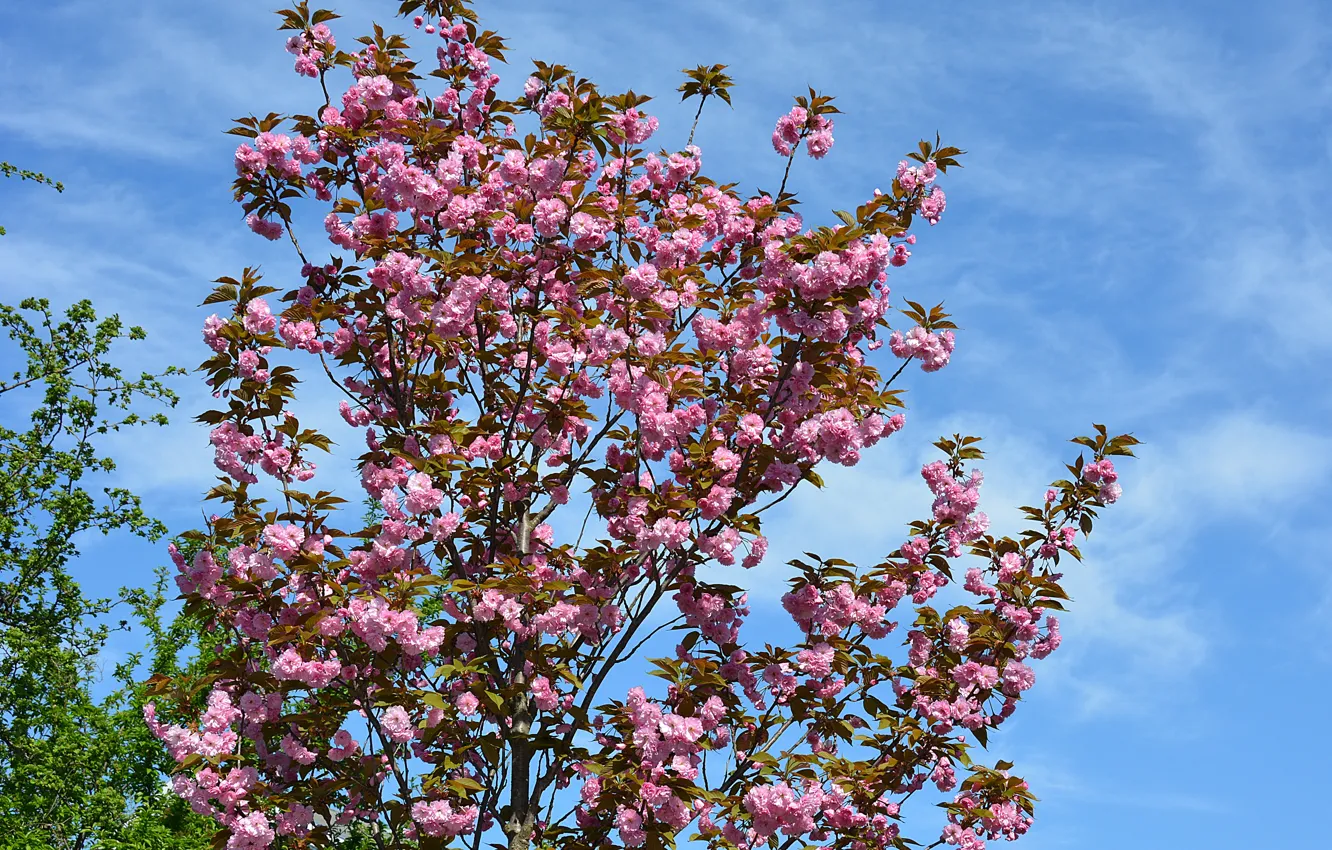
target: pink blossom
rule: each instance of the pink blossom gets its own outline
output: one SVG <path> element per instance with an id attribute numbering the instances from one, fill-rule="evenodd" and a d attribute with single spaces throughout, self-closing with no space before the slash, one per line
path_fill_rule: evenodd
<path id="1" fill-rule="evenodd" d="M 474 716 L 479 714 L 479 700 L 474 694 L 467 692 L 459 696 L 455 702 L 456 707 L 461 715 L 468 716 Z"/>
<path id="2" fill-rule="evenodd" d="M 645 834 L 642 817 L 636 810 L 622 806 L 617 809 L 616 824 L 621 840 L 627 848 L 641 846 L 645 840 Z"/>
<path id="3" fill-rule="evenodd" d="M 334 656 L 324 660 L 306 660 L 293 648 L 288 647 L 273 661 L 272 668 L 274 676 L 280 680 L 299 681 L 314 689 L 320 689 L 328 686 L 342 672 L 342 666 Z"/>
<path id="4" fill-rule="evenodd" d="M 443 515 L 432 522 L 431 529 L 432 535 L 437 539 L 442 540 L 452 536 L 457 531 L 461 524 L 461 516 L 455 512 L 448 512 Z"/>
<path id="5" fill-rule="evenodd" d="M 773 147 L 781 156 L 790 156 L 796 146 L 801 140 L 808 115 L 805 109 L 799 106 L 794 106 L 790 112 L 778 119 L 772 138 Z"/>
<path id="6" fill-rule="evenodd" d="M 534 224 L 537 234 L 549 238 L 558 236 L 568 213 L 568 208 L 562 201 L 552 198 L 537 201 Z"/>
<path id="7" fill-rule="evenodd" d="M 537 676 L 530 684 L 529 689 L 534 701 L 538 708 L 544 711 L 550 711 L 556 708 L 558 704 L 558 696 L 552 687 L 550 680 L 544 676 Z"/>
<path id="8" fill-rule="evenodd" d="M 339 762 L 356 753 L 360 747 L 347 730 L 338 730 L 333 739 L 334 746 L 328 750 L 328 757 L 335 762 Z"/>
<path id="9" fill-rule="evenodd" d="M 812 647 L 801 651 L 798 655 L 798 665 L 803 672 L 812 677 L 821 678 L 831 674 L 834 651 L 832 647 L 826 643 L 819 643 Z"/>
<path id="10" fill-rule="evenodd" d="M 416 727 L 406 709 L 401 706 L 391 706 L 380 715 L 379 726 L 385 736 L 391 741 L 402 743 L 412 740 L 416 733 Z"/>
<path id="11" fill-rule="evenodd" d="M 264 527 L 264 539 L 271 549 L 274 555 L 285 560 L 293 557 L 299 552 L 306 535 L 304 530 L 297 526 L 288 524 L 274 524 Z"/>
<path id="12" fill-rule="evenodd" d="M 816 116 L 814 120 L 814 127 L 806 139 L 806 147 L 809 157 L 816 159 L 821 159 L 827 154 L 833 144 L 833 122 L 823 116 Z"/>
<path id="13" fill-rule="evenodd" d="M 900 551 L 908 563 L 917 564 L 923 564 L 924 558 L 928 553 L 930 549 L 930 543 L 928 539 L 924 537 L 915 537 L 902 545 Z"/>
<path id="14" fill-rule="evenodd" d="M 283 235 L 284 231 L 282 223 L 262 218 L 255 214 L 249 214 L 246 219 L 247 226 L 256 233 L 270 240 L 277 240 Z"/>
<path id="15" fill-rule="evenodd" d="M 477 806 L 470 806 L 455 811 L 447 801 L 442 800 L 416 802 L 412 807 L 411 811 L 413 819 L 422 832 L 429 836 L 450 838 L 473 830 L 479 813 Z"/>
<path id="16" fill-rule="evenodd" d="M 206 344 L 215 351 L 220 352 L 226 351 L 229 345 L 228 341 L 219 333 L 227 323 L 215 314 L 212 314 L 205 320 L 203 328 L 203 337 Z"/>
<path id="17" fill-rule="evenodd" d="M 317 353 L 322 350 L 322 345 L 318 340 L 318 330 L 313 322 L 306 320 L 298 322 L 290 322 L 284 319 L 279 324 L 279 334 L 288 348 L 308 350 L 313 353 Z"/>
<path id="18" fill-rule="evenodd" d="M 917 358 L 921 365 L 922 371 L 931 372 L 936 371 L 947 365 L 955 346 L 955 339 L 952 331 L 946 330 L 938 333 L 926 332 L 921 326 L 911 328 L 905 335 L 895 330 L 890 339 L 889 347 L 896 356 L 904 359 Z"/>
<path id="19" fill-rule="evenodd" d="M 299 764 L 306 765 L 313 764 L 316 758 L 316 754 L 308 748 L 295 737 L 288 735 L 281 740 L 281 750 Z"/>
<path id="20" fill-rule="evenodd" d="M 431 477 L 422 473 L 415 473 L 409 477 L 406 488 L 407 496 L 404 506 L 409 513 L 414 514 L 426 513 L 434 510 L 440 506 L 444 495 L 441 490 L 433 488 Z"/>
<path id="21" fill-rule="evenodd" d="M 1032 687 L 1035 681 L 1035 673 L 1031 668 L 1018 661 L 1010 661 L 1003 669 L 1003 689 L 1005 693 L 1013 696 Z"/>
<path id="22" fill-rule="evenodd" d="M 920 203 L 920 213 L 932 226 L 938 223 L 945 208 L 946 200 L 944 192 L 936 185 L 928 195 L 923 198 Z"/>
<path id="23" fill-rule="evenodd" d="M 229 828 L 231 833 L 226 845 L 227 850 L 262 850 L 273 843 L 275 835 L 267 818 L 262 812 L 257 811 L 237 818 L 230 823 Z"/>

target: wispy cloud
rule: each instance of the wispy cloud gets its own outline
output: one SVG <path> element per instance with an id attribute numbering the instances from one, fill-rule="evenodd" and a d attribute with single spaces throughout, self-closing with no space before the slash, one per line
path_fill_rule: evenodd
<path id="1" fill-rule="evenodd" d="M 82 0 L 9 9 L 4 15 L 13 22 L 0 29 L 1 62 L 9 79 L 23 79 L 26 84 L 6 86 L 0 93 L 0 128 L 40 146 L 99 150 L 113 155 L 188 164 L 197 161 L 226 126 L 225 120 L 254 108 L 254 94 L 261 91 L 277 111 L 294 106 L 295 79 L 286 70 L 279 38 L 268 19 L 252 7 L 232 4 L 92 3 Z M 40 30 L 59 31 L 61 44 L 77 45 L 83 61 L 51 63 L 49 42 L 24 36 Z"/>
<path id="2" fill-rule="evenodd" d="M 1082 694 L 1084 710 L 1092 713 L 1112 711 L 1154 712 L 1188 692 L 1188 676 L 1205 662 L 1207 653 L 1217 644 L 1230 642 L 1230 635 L 1213 621 L 1204 621 L 1203 605 L 1213 608 L 1219 601 L 1200 602 L 1210 573 L 1240 569 L 1251 552 L 1222 553 L 1204 568 L 1198 554 L 1204 538 L 1222 526 L 1244 526 L 1248 535 L 1261 537 L 1277 518 L 1299 508 L 1309 487 L 1332 470 L 1328 454 L 1332 438 L 1264 416 L 1260 411 L 1239 410 L 1175 435 L 1162 445 L 1144 447 L 1139 460 L 1126 465 L 1127 496 L 1106 517 L 1086 548 L 1090 554 L 1087 564 L 1069 571 L 1068 585 L 1075 601 L 1069 621 L 1070 650 L 1050 666 L 1057 683 L 1066 683 Z M 1273 570 L 1301 543 L 1271 540 L 1262 547 Z"/>

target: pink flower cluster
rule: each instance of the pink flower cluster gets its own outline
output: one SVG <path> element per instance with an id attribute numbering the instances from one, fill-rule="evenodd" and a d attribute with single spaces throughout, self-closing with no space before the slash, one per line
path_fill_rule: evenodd
<path id="1" fill-rule="evenodd" d="M 883 437 L 900 430 L 905 424 L 905 416 L 899 413 L 886 418 L 874 413 L 858 423 L 849 409 L 841 408 L 822 413 L 803 422 L 796 430 L 794 442 L 797 450 L 803 458 L 811 462 L 826 458 L 830 462 L 847 466 L 854 466 L 860 460 L 860 451 L 873 446 Z"/>
<path id="2" fill-rule="evenodd" d="M 807 635 L 835 636 L 854 624 L 871 637 L 884 637 L 893 627 L 883 619 L 900 598 L 890 586 L 871 596 L 858 595 L 850 583 L 841 583 L 829 588 L 820 589 L 811 584 L 805 584 L 781 597 L 783 607 Z"/>
<path id="3" fill-rule="evenodd" d="M 929 332 L 917 325 L 904 334 L 899 331 L 894 331 L 890 338 L 889 347 L 893 354 L 904 359 L 916 358 L 925 372 L 937 371 L 947 365 L 955 346 L 955 338 L 951 329 L 940 332 Z"/>
<path id="4" fill-rule="evenodd" d="M 1082 472 L 1082 478 L 1090 483 L 1099 485 L 1098 498 L 1105 504 L 1112 504 L 1117 501 L 1122 494 L 1122 489 L 1118 482 L 1118 474 L 1111 460 L 1107 458 L 1094 462 L 1084 465 Z"/>
<path id="5" fill-rule="evenodd" d="M 428 836 L 451 838 L 464 833 L 470 832 L 475 828 L 479 811 L 476 806 L 468 806 L 455 811 L 446 799 L 416 802 L 412 808 L 412 817 L 420 832 Z"/>
<path id="6" fill-rule="evenodd" d="M 294 68 L 298 74 L 310 77 L 318 77 L 321 62 L 331 56 L 336 48 L 336 41 L 327 25 L 320 22 L 303 33 L 287 39 L 286 50 L 297 57 Z"/>
<path id="7" fill-rule="evenodd" d="M 804 140 L 808 155 L 816 160 L 824 157 L 833 145 L 833 122 L 824 115 L 811 116 L 805 108 L 797 105 L 784 115 L 779 118 L 772 136 L 772 143 L 775 151 L 785 157 L 791 156 L 798 145 Z"/>

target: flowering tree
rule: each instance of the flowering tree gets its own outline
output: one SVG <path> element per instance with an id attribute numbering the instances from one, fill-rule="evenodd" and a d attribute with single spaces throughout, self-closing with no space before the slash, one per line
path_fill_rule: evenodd
<path id="1" fill-rule="evenodd" d="M 949 795 L 926 839 L 974 848 L 1028 829 L 1033 798 L 1007 765 L 973 762 L 972 747 L 1010 715 L 1035 678 L 1029 663 L 1059 646 L 1060 564 L 1119 490 L 1111 456 L 1131 454 L 1131 436 L 1078 438 L 1087 451 L 1026 515 L 1030 528 L 1016 539 L 992 537 L 979 507 L 978 439 L 954 436 L 921 472 L 936 501 L 884 561 L 865 568 L 812 556 L 791 563 L 786 623 L 754 635 L 745 593 L 717 580 L 718 564 L 756 568 L 764 558 L 763 515 L 801 486 L 820 487 L 819 464 L 847 464 L 905 425 L 897 381 L 913 360 L 927 373 L 946 366 L 955 341 L 946 313 L 911 302 L 890 322 L 888 271 L 908 264 L 916 221 L 938 222 L 946 203 L 938 181 L 962 152 L 922 142 L 890 184 L 831 227 L 808 228 L 785 185 L 799 150 L 819 159 L 833 146 L 832 99 L 812 92 L 778 120 L 771 142 L 786 164 L 780 189 L 751 196 L 702 175 L 700 148 L 650 152 L 657 125 L 636 93 L 607 96 L 562 66 L 539 63 L 516 100 L 500 98 L 494 69 L 506 49 L 461 0 L 406 0 L 400 9 L 437 47 L 427 75 L 410 57 L 405 40 L 378 27 L 351 54 L 337 48 L 327 11 L 282 11 L 297 72 L 318 81 L 324 101 L 314 116 L 241 119 L 235 192 L 255 233 L 291 242 L 302 262 L 300 286 L 267 287 L 253 270 L 219 281 L 203 336 L 214 354 L 203 366 L 222 407 L 205 414 L 222 479 L 209 495 L 224 506 L 196 536 L 197 557 L 174 553 L 187 606 L 222 637 L 205 676 L 155 679 L 147 721 L 177 759 L 176 790 L 222 825 L 227 848 L 329 846 L 354 825 L 379 847 L 664 847 L 686 839 L 717 847 L 906 847 L 903 803 L 930 783 Z M 306 369 L 338 388 L 342 419 L 365 436 L 359 476 L 373 508 L 363 527 L 341 498 L 309 484 L 332 438 L 300 422 L 293 407 L 298 371 L 275 354 L 299 349 Z M 301 243 L 293 205 L 324 204 L 330 260 Z M 723 65 L 688 70 L 684 98 L 731 100 Z M 884 343 L 900 363 L 886 380 L 869 355 Z"/>

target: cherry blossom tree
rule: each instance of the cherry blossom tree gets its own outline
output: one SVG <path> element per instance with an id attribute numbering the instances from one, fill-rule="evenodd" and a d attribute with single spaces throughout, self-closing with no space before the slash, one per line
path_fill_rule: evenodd
<path id="1" fill-rule="evenodd" d="M 959 435 L 936 442 L 941 457 L 920 470 L 934 506 L 879 563 L 863 567 L 811 554 L 784 567 L 765 562 L 767 512 L 800 487 L 819 488 L 821 464 L 847 465 L 905 427 L 900 379 L 947 365 L 956 329 L 941 307 L 890 307 L 889 278 L 909 264 L 919 223 L 936 224 L 946 209 L 942 181 L 960 150 L 923 141 L 869 199 L 828 226 L 806 224 L 787 185 L 796 159 L 829 154 L 837 108 L 812 90 L 777 120 L 771 142 L 784 173 L 778 190 L 749 193 L 705 175 L 692 130 L 682 150 L 654 149 L 658 123 L 635 92 L 607 95 L 563 66 L 539 62 L 513 101 L 498 93 L 505 43 L 461 0 L 405 0 L 399 10 L 434 48 L 419 65 L 404 38 L 377 26 L 348 53 L 333 36 L 334 13 L 299 6 L 281 13 L 295 67 L 321 94 L 315 115 L 239 120 L 235 195 L 256 234 L 290 242 L 301 263 L 297 284 L 267 286 L 253 268 L 218 282 L 203 337 L 213 353 L 203 367 L 220 407 L 204 414 L 221 478 L 208 497 L 218 504 L 190 560 L 173 550 L 188 614 L 210 623 L 217 652 L 202 674 L 154 678 L 147 722 L 176 758 L 175 790 L 220 824 L 227 848 L 330 847 L 354 829 L 377 847 L 656 848 L 686 841 L 717 848 L 908 847 L 907 814 L 921 840 L 974 848 L 1027 831 L 1034 798 L 1007 762 L 984 763 L 974 755 L 1034 683 L 1033 664 L 1060 646 L 1061 572 L 1102 507 L 1120 496 L 1113 460 L 1137 441 L 1097 428 L 1066 475 L 1024 512 L 1028 528 L 1015 538 L 992 536 L 980 507 L 979 440 Z M 356 463 L 371 510 L 365 518 L 320 483 L 315 462 L 337 441 L 365 443 Z M 747 593 L 721 579 L 762 564 L 763 581 L 789 581 L 784 623 L 751 624 Z M 297 417 L 299 376 L 334 386 L 346 430 L 325 434 Z M 686 71 L 685 99 L 730 101 L 731 81 L 720 65 Z M 299 223 L 318 208 L 329 245 L 316 249 Z M 942 818 L 916 804 L 942 794 Z"/>

